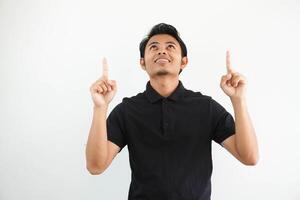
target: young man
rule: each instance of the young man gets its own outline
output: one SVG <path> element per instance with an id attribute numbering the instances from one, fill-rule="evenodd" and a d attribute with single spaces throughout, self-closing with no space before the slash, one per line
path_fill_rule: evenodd
<path id="1" fill-rule="evenodd" d="M 227 74 L 222 76 L 220 85 L 225 94 L 229 96 L 234 109 L 235 119 L 218 103 L 209 96 L 186 89 L 179 79 L 179 74 L 186 66 L 188 62 L 186 46 L 173 26 L 162 23 L 153 27 L 149 34 L 140 44 L 140 65 L 148 74 L 150 79 L 147 83 L 145 91 L 129 98 L 125 97 L 112 111 L 106 119 L 108 105 L 116 93 L 117 88 L 116 81 L 109 79 L 106 60 L 103 61 L 103 76 L 89 87 L 94 104 L 94 113 L 86 150 L 87 168 L 92 175 L 100 174 L 106 170 L 116 155 L 127 145 L 129 153 L 130 165 L 132 173 L 128 199 L 171 200 L 209 200 L 211 195 L 211 178 L 212 170 L 211 145 L 213 140 L 224 147 L 236 158 L 245 165 L 255 165 L 258 160 L 258 147 L 254 129 L 248 114 L 245 97 L 245 90 L 246 82 L 245 77 L 233 70 L 230 64 L 229 52 L 227 52 Z"/>

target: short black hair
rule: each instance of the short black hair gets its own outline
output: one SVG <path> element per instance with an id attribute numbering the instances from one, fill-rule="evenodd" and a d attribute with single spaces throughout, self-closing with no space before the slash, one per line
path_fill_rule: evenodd
<path id="1" fill-rule="evenodd" d="M 181 49 L 181 53 L 182 57 L 188 56 L 187 55 L 187 49 L 185 44 L 181 38 L 179 33 L 175 27 L 169 24 L 164 23 L 160 23 L 156 25 L 152 27 L 152 28 L 148 34 L 140 43 L 139 47 L 140 53 L 140 57 L 143 58 L 144 58 L 145 50 L 147 44 L 151 37 L 152 37 L 159 34 L 167 34 L 173 37 L 177 40 L 180 45 Z M 181 68 L 179 74 L 180 74 L 182 70 Z"/>

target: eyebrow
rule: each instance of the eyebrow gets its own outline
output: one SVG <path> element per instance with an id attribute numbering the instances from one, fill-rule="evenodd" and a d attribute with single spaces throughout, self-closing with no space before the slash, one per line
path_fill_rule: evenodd
<path id="1" fill-rule="evenodd" d="M 159 42 L 153 41 L 155 42 L 151 42 L 148 46 L 151 46 L 153 44 L 159 44 Z M 174 44 L 176 47 L 176 43 L 172 42 L 173 41 L 169 41 L 165 43 L 168 44 Z"/>

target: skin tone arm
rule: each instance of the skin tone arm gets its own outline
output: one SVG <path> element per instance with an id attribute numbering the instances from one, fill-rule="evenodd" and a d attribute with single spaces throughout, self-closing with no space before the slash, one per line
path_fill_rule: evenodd
<path id="1" fill-rule="evenodd" d="M 87 143 L 86 150 L 86 165 L 89 172 L 94 175 L 101 174 L 108 166 L 119 151 L 119 147 L 113 143 L 107 140 L 107 133 L 106 120 L 108 105 L 113 98 L 117 90 L 116 81 L 108 79 L 108 67 L 106 59 L 103 59 L 103 74 L 90 88 L 91 95 L 94 103 L 93 116 L 92 124 L 90 130 Z"/>
<path id="2" fill-rule="evenodd" d="M 230 55 L 227 50 L 226 59 L 227 75 L 222 76 L 221 80 L 220 85 L 225 94 L 229 96 L 233 106 L 235 118 L 235 124 L 236 134 L 228 138 L 222 143 L 225 148 L 235 157 L 245 165 L 254 165 L 258 162 L 259 158 L 259 153 L 256 135 L 247 108 L 246 100 L 245 96 L 246 84 L 246 80 L 244 76 L 234 70 L 231 66 L 230 59 Z"/>

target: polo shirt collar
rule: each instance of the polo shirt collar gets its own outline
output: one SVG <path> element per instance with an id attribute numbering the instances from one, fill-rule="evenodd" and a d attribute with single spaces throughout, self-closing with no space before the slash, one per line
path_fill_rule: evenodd
<path id="1" fill-rule="evenodd" d="M 146 85 L 146 91 L 144 92 L 146 96 L 151 103 L 153 103 L 161 99 L 163 99 L 166 97 L 161 96 L 151 85 L 149 80 Z M 178 86 L 176 88 L 167 98 L 176 101 L 181 97 L 185 90 L 185 89 L 181 81 L 179 80 Z"/>

